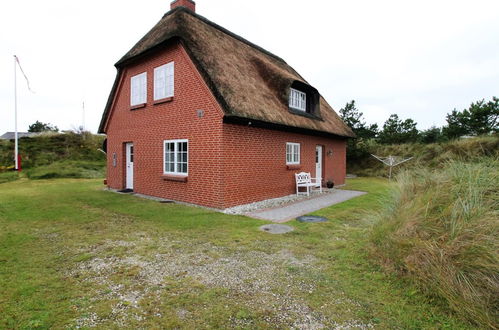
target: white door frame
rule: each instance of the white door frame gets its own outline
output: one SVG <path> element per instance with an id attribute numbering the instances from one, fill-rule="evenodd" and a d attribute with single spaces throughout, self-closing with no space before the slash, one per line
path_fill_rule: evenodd
<path id="1" fill-rule="evenodd" d="M 319 179 L 322 185 L 323 158 L 323 146 L 321 145 L 316 145 L 316 155 L 315 178 Z"/>
<path id="2" fill-rule="evenodd" d="M 133 191 L 134 171 L 134 150 L 133 143 L 126 143 L 125 148 L 126 149 L 125 156 L 126 154 L 125 161 L 125 188 L 128 189 L 132 189 Z"/>

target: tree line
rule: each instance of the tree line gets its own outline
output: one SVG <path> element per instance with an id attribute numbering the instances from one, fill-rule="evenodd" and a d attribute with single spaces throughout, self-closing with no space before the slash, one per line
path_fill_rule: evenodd
<path id="1" fill-rule="evenodd" d="M 59 131 L 58 127 L 49 123 L 44 123 L 37 120 L 36 122 L 28 126 L 28 132 L 34 133 L 45 132 L 59 132 Z"/>
<path id="2" fill-rule="evenodd" d="M 414 120 L 409 118 L 404 120 L 399 118 L 397 114 L 390 115 L 381 128 L 376 124 L 367 124 L 363 117 L 363 113 L 356 108 L 355 101 L 348 102 L 340 111 L 340 116 L 347 125 L 351 128 L 358 138 L 349 140 L 348 156 L 354 159 L 363 156 L 369 143 L 391 144 L 412 143 L 433 143 L 444 142 L 465 136 L 475 136 L 489 134 L 497 134 L 499 131 L 499 98 L 494 97 L 489 101 L 481 100 L 473 103 L 466 109 L 459 111 L 455 109 L 446 115 L 446 125 L 439 127 L 434 126 L 428 129 L 422 130 L 417 130 L 417 124 Z"/>

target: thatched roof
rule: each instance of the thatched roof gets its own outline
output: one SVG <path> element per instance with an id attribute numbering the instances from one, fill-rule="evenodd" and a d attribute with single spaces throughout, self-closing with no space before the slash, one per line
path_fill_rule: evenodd
<path id="1" fill-rule="evenodd" d="M 118 75 L 107 105 L 100 127 L 98 132 L 104 132 L 108 113 L 111 107 L 119 78 L 123 67 L 155 51 L 163 45 L 180 40 L 217 99 L 225 113 L 226 119 L 249 120 L 260 123 L 267 123 L 281 129 L 290 128 L 293 132 L 300 128 L 311 133 L 315 132 L 342 137 L 354 137 L 353 131 L 347 127 L 336 113 L 321 96 L 319 111 L 315 116 L 300 115 L 289 111 L 288 98 L 290 88 L 293 83 L 299 82 L 309 85 L 301 76 L 282 59 L 183 7 L 178 7 L 165 14 L 161 20 L 116 64 Z"/>

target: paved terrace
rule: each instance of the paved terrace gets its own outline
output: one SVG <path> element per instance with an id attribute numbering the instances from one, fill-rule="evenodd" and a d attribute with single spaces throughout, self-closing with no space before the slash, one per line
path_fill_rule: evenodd
<path id="1" fill-rule="evenodd" d="M 247 212 L 245 215 L 255 218 L 272 221 L 275 222 L 280 223 L 289 221 L 299 216 L 304 215 L 329 206 L 366 194 L 366 192 L 334 189 L 334 191 L 327 193 L 315 195 L 310 198 L 285 205 L 266 209 Z"/>

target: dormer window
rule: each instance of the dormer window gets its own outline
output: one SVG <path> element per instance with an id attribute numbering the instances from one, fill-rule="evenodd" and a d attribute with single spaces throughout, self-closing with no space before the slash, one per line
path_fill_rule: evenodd
<path id="1" fill-rule="evenodd" d="M 319 105 L 320 101 L 320 96 L 317 90 L 311 86 L 303 82 L 299 81 L 294 81 L 291 85 L 289 91 L 289 110 L 291 113 L 317 119 L 320 119 Z"/>
<path id="2" fill-rule="evenodd" d="M 306 97 L 306 93 L 300 91 L 295 89 L 291 88 L 290 92 L 289 103 L 290 108 L 306 112 L 306 108 L 307 102 Z"/>

